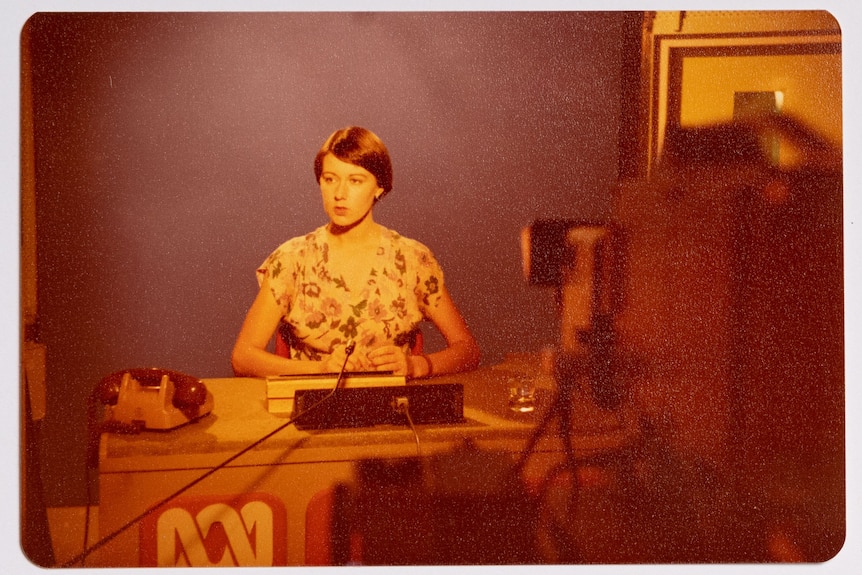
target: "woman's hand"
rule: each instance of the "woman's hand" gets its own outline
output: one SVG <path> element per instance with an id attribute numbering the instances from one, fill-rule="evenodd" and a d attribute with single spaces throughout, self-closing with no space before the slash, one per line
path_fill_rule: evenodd
<path id="1" fill-rule="evenodd" d="M 374 370 L 379 371 L 390 371 L 396 375 L 403 375 L 407 377 L 412 377 L 412 364 L 408 355 L 402 347 L 396 346 L 383 346 L 369 351 L 367 356 Z"/>
<path id="2" fill-rule="evenodd" d="M 426 355 L 413 355 L 402 347 L 394 346 L 385 346 L 372 350 L 367 357 L 376 371 L 390 371 L 396 375 L 402 375 L 409 379 L 427 377 L 431 375 L 431 360 Z"/>

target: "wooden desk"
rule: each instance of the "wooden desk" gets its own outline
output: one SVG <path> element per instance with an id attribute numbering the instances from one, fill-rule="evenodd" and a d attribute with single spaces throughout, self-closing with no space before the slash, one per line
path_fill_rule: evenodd
<path id="1" fill-rule="evenodd" d="M 386 426 L 347 430 L 301 431 L 291 425 L 209 476 L 122 533 L 89 556 L 86 564 L 116 567 L 154 565 L 159 563 L 202 565 L 306 564 L 306 510 L 314 497 L 340 482 L 351 482 L 355 462 L 363 459 L 412 457 L 417 454 L 416 438 L 408 427 Z M 111 534 L 139 515 L 280 426 L 288 419 L 265 410 L 265 380 L 246 378 L 205 380 L 215 399 L 214 412 L 196 423 L 167 432 L 144 432 L 138 435 L 103 434 L 100 445 L 99 506 L 99 538 Z M 540 398 L 536 414 L 514 415 L 506 408 L 508 377 L 533 369 L 534 363 L 513 364 L 436 380 L 464 383 L 466 423 L 443 426 L 417 426 L 422 456 L 438 454 L 469 440 L 480 449 L 517 455 L 523 449 L 543 411 L 543 399 L 550 396 L 551 383 L 536 375 Z M 594 413 L 591 418 L 577 417 L 584 430 L 575 444 L 583 454 L 605 450 L 629 441 L 632 427 L 624 416 Z M 559 459 L 559 442 L 552 437 L 540 441 L 528 466 L 540 470 Z M 203 541 L 210 554 L 189 552 L 189 544 Z"/>

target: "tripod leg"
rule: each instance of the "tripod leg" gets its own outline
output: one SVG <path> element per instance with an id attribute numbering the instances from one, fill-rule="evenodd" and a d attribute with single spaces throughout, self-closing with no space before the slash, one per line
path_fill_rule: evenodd
<path id="1" fill-rule="evenodd" d="M 560 437 L 563 442 L 563 448 L 567 464 L 573 468 L 577 465 L 571 436 L 572 430 L 571 405 L 571 401 L 566 401 L 565 404 L 560 406 L 558 416 L 559 422 L 559 433 Z"/>
<path id="2" fill-rule="evenodd" d="M 556 357 L 554 368 L 554 376 L 557 388 L 554 398 L 547 412 L 529 440 L 521 457 L 514 469 L 516 473 L 520 473 L 535 448 L 538 441 L 546 431 L 551 422 L 555 419 L 559 420 L 559 433 L 563 443 L 565 457 L 567 462 L 571 464 L 575 458 L 571 438 L 571 413 L 573 397 L 573 391 L 582 379 L 585 372 L 583 358 L 564 354 Z"/>
<path id="3" fill-rule="evenodd" d="M 531 436 L 519 460 L 514 469 L 515 473 L 520 473 L 535 448 L 538 441 L 544 433 L 546 429 L 556 416 L 558 409 L 558 405 L 560 401 L 559 394 L 557 394 L 547 412 L 543 417 Z"/>

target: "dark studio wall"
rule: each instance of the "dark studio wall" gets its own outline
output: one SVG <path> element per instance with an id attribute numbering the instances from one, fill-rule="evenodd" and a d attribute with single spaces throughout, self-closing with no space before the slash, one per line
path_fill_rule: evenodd
<path id="1" fill-rule="evenodd" d="M 48 349 L 48 404 L 44 475 L 48 506 L 83 502 L 83 482 L 74 471 L 83 468 L 86 396 L 101 376 L 129 366 L 164 366 L 204 377 L 231 376 L 229 356 L 236 333 L 256 290 L 254 270 L 277 244 L 326 222 L 312 170 L 312 157 L 329 132 L 349 124 L 364 125 L 380 135 L 391 151 L 395 169 L 394 191 L 374 211 L 377 221 L 427 244 L 441 260 L 450 290 L 481 344 L 485 365 L 500 362 L 508 352 L 536 350 L 557 340 L 552 293 L 527 286 L 521 277 L 519 230 L 540 216 L 600 218 L 608 215 L 611 187 L 617 179 L 619 134 L 630 128 L 621 121 L 621 72 L 633 58 L 622 49 L 639 30 L 639 14 L 623 12 L 510 13 L 36 14 L 27 24 L 33 98 L 40 338 Z"/>

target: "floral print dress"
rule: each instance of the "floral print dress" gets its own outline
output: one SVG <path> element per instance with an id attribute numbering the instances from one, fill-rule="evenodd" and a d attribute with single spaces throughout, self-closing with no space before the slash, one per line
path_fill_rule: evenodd
<path id="1" fill-rule="evenodd" d="M 400 345 L 407 351 L 427 310 L 439 305 L 443 283 L 443 274 L 431 251 L 421 243 L 384 228 L 376 253 L 369 263 L 369 272 L 363 285 L 351 288 L 341 276 L 334 277 L 330 268 L 326 226 L 322 226 L 309 234 L 288 240 L 273 252 L 256 272 L 260 284 L 266 276 L 276 301 L 283 311 L 283 320 L 290 334 L 290 353 L 292 359 L 321 360 L 352 339 L 358 344 L 353 356 L 359 358 L 361 368 L 371 368 L 366 356 L 370 350 L 385 345 Z"/>

